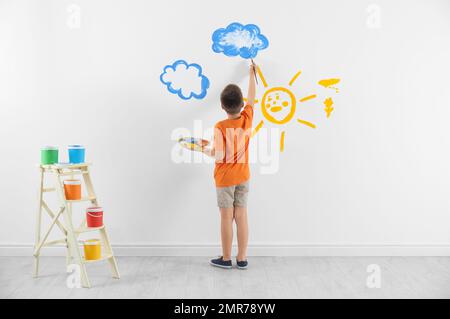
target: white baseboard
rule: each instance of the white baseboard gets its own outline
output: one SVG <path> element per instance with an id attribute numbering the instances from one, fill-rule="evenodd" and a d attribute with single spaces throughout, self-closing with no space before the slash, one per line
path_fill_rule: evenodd
<path id="1" fill-rule="evenodd" d="M 249 245 L 249 256 L 450 256 L 450 243 L 442 244 L 263 244 Z M 112 246 L 116 256 L 215 256 L 220 254 L 221 250 L 219 245 L 215 244 L 118 244 Z M 0 244 L 0 256 L 31 256 L 33 251 L 33 245 L 29 244 Z M 63 256 L 65 253 L 65 248 L 56 246 L 43 248 L 42 253 L 43 256 Z"/>

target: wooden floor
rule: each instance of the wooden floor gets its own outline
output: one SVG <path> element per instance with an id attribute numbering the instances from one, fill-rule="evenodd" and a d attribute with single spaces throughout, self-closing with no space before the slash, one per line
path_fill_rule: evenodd
<path id="1" fill-rule="evenodd" d="M 32 259 L 24 257 L 0 257 L 0 298 L 450 298 L 450 257 L 256 257 L 249 259 L 250 266 L 248 270 L 225 270 L 211 267 L 208 263 L 208 258 L 200 257 L 118 257 L 118 263 L 122 278 L 119 280 L 111 279 L 107 262 L 88 265 L 88 271 L 93 287 L 89 289 L 66 287 L 65 259 L 60 257 L 43 257 L 41 263 L 41 277 L 35 279 L 31 278 Z M 371 264 L 378 264 L 381 270 L 381 288 L 368 288 L 366 282 L 368 275 L 367 266 Z"/>

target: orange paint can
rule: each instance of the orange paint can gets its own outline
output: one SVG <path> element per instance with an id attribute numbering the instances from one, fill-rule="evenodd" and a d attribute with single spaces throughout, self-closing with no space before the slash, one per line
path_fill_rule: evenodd
<path id="1" fill-rule="evenodd" d="M 75 180 L 65 180 L 64 183 L 64 188 L 66 200 L 80 200 L 81 198 L 81 180 L 77 180 L 73 179 Z"/>

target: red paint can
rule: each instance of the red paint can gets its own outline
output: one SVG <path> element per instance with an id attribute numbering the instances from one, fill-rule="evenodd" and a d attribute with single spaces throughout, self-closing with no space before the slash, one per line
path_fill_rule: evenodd
<path id="1" fill-rule="evenodd" d="M 99 227 L 103 226 L 103 208 L 101 207 L 88 207 L 86 211 L 86 216 L 87 226 L 90 227 Z"/>

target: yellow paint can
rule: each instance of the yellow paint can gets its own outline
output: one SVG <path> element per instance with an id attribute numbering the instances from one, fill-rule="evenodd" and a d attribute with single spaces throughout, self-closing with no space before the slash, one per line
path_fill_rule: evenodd
<path id="1" fill-rule="evenodd" d="M 84 251 L 85 259 L 88 260 L 97 260 L 101 258 L 101 244 L 99 239 L 90 239 L 84 241 Z"/>

